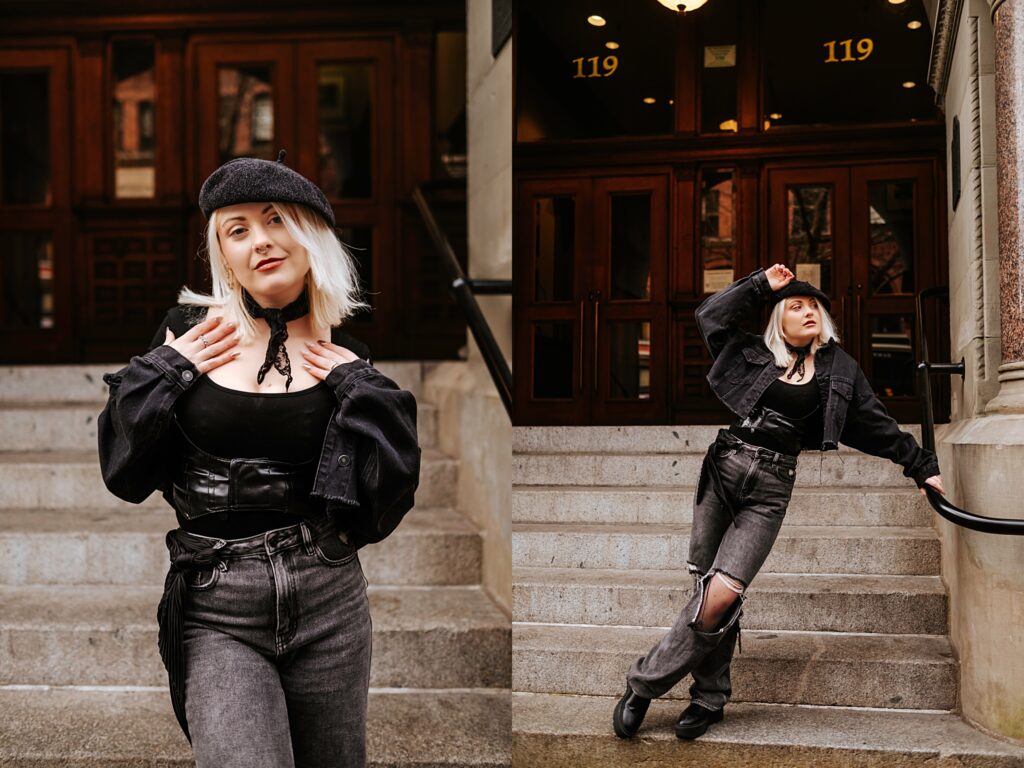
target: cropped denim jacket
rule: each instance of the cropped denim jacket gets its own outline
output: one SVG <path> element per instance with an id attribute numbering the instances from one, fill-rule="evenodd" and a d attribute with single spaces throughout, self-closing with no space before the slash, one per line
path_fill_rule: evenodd
<path id="1" fill-rule="evenodd" d="M 903 473 L 921 487 L 926 479 L 940 473 L 935 453 L 921 447 L 910 433 L 902 431 L 877 397 L 858 363 L 832 339 L 814 353 L 815 376 L 822 404 L 823 432 L 820 444 L 804 443 L 803 449 L 827 451 L 837 449 L 840 442 L 868 454 L 886 458 L 904 467 Z M 727 407 L 741 418 L 747 418 L 763 394 L 783 369 L 778 367 L 762 336 L 741 330 L 738 321 L 771 297 L 772 291 L 764 269 L 759 269 L 706 299 L 696 310 L 696 319 L 702 338 L 715 360 L 707 377 L 712 390 Z"/>
<path id="2" fill-rule="evenodd" d="M 421 452 L 417 437 L 415 397 L 378 371 L 367 360 L 360 359 L 335 366 L 324 380 L 338 400 L 324 439 L 310 498 L 323 500 L 327 509 L 355 546 L 378 541 L 389 535 L 412 507 L 420 473 Z M 162 344 L 132 358 L 126 367 L 102 377 L 109 387 L 108 401 L 98 419 L 98 449 L 103 479 L 110 492 L 127 501 L 139 504 L 158 488 L 172 507 L 172 480 L 178 463 L 171 431 L 173 410 L 178 397 L 194 385 L 201 374 L 194 364 L 170 345 Z M 172 309 L 153 342 L 163 338 L 163 329 L 169 326 L 180 336 L 187 326 L 182 326 L 180 310 Z M 331 340 L 358 352 L 366 348 L 334 328 Z"/>

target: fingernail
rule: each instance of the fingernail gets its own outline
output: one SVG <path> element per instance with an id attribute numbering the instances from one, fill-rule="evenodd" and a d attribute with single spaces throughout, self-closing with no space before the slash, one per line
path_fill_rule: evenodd
<path id="1" fill-rule="evenodd" d="M 325 346 L 328 343 L 324 340 L 318 340 L 318 344 Z"/>

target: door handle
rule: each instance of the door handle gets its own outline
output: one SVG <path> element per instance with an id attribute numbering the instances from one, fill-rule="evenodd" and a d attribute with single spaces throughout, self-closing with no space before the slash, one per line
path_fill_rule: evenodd
<path id="1" fill-rule="evenodd" d="M 595 294 L 594 323 L 594 340 L 593 359 L 594 363 L 593 368 L 593 391 L 595 394 L 599 392 L 598 381 L 598 367 L 599 345 L 599 319 L 601 292 L 599 289 Z"/>

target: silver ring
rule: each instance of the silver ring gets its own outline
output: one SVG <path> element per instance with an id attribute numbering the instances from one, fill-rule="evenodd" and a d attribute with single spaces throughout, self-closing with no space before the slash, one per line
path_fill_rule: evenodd
<path id="1" fill-rule="evenodd" d="M 200 334 L 199 337 L 203 344 L 203 345 L 205 349 L 208 345 L 208 344 L 203 334 Z"/>
<path id="2" fill-rule="evenodd" d="M 334 361 L 329 370 L 333 370 L 333 368 L 340 364 L 341 361 Z"/>

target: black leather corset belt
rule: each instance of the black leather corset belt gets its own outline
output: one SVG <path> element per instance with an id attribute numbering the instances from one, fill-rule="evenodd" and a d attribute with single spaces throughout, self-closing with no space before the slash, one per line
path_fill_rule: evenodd
<path id="1" fill-rule="evenodd" d="M 317 459 L 294 463 L 264 458 L 224 458 L 208 453 L 196 445 L 183 430 L 175 415 L 182 448 L 181 459 L 171 488 L 174 508 L 186 521 L 216 513 L 253 511 L 289 513 L 307 519 L 324 515 L 323 503 L 310 499 Z"/>
<path id="2" fill-rule="evenodd" d="M 755 433 L 759 432 L 767 434 L 782 447 L 784 452 L 795 457 L 800 453 L 803 435 L 811 417 L 802 418 L 792 418 L 766 406 L 758 404 L 749 415 L 737 426 Z"/>

